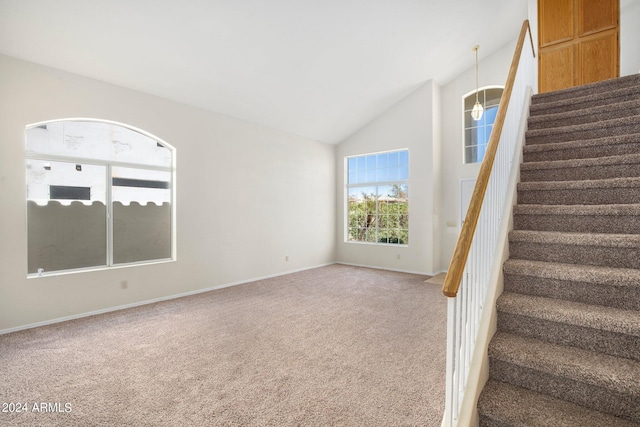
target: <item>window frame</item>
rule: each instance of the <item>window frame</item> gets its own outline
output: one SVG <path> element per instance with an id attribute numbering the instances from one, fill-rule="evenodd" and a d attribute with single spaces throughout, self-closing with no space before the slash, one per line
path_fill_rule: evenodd
<path id="1" fill-rule="evenodd" d="M 467 162 L 466 155 L 466 149 L 472 145 L 467 146 L 466 133 L 467 130 L 466 121 L 468 115 L 470 118 L 471 109 L 465 109 L 465 101 L 472 96 L 475 100 L 476 89 L 468 92 L 461 97 L 461 107 L 462 113 L 461 117 L 462 139 L 462 163 L 465 165 L 481 164 L 484 158 L 484 154 L 481 160 L 477 161 Z M 477 92 L 484 92 L 491 89 L 501 89 L 504 93 L 504 86 L 500 85 L 489 85 L 478 88 Z M 481 104 L 486 114 L 487 110 L 486 101 L 486 95 L 483 93 Z M 491 104 L 490 107 L 498 106 L 499 104 Z M 474 129 L 472 127 L 468 129 Z M 492 122 L 491 126 L 493 126 Z"/>
<path id="2" fill-rule="evenodd" d="M 92 118 L 65 118 L 38 122 L 25 126 L 25 165 L 31 160 L 47 162 L 60 162 L 100 166 L 105 168 L 104 178 L 105 188 L 105 206 L 106 222 L 105 226 L 106 238 L 106 251 L 105 264 L 85 267 L 37 272 L 32 274 L 27 267 L 27 279 L 34 278 L 131 267 L 135 266 L 173 262 L 177 260 L 176 204 L 176 150 L 174 146 L 149 132 L 130 125 L 109 120 Z M 112 192 L 114 179 L 112 169 L 121 167 L 139 170 L 167 172 L 170 177 L 169 187 L 170 219 L 170 243 L 169 258 L 142 260 L 130 262 L 114 263 L 113 225 L 114 221 Z M 87 122 L 120 127 L 138 133 L 155 141 L 171 152 L 171 161 L 169 166 L 162 166 L 110 160 L 33 152 L 29 151 L 27 140 L 29 130 L 59 122 Z M 25 207 L 28 203 L 28 177 L 25 177 Z M 29 246 L 27 237 L 27 262 L 29 257 Z M 27 214 L 27 234 L 29 227 Z"/>
<path id="3" fill-rule="evenodd" d="M 406 148 L 387 150 L 355 155 L 344 156 L 344 243 L 362 244 L 382 246 L 401 247 L 408 247 L 410 244 L 410 225 L 409 202 L 410 198 L 409 194 L 410 188 L 410 150 Z M 379 192 L 378 187 L 390 186 L 395 185 L 402 185 L 406 186 L 407 195 L 406 200 L 407 205 L 406 209 L 407 223 L 406 231 L 408 243 L 400 243 L 380 242 L 378 232 L 380 229 L 377 223 L 375 228 L 376 234 L 374 241 L 358 240 L 353 240 L 349 239 L 350 231 L 350 225 L 349 218 L 350 214 L 349 207 L 349 198 L 350 190 L 354 188 L 367 188 L 376 187 L 375 214 L 376 218 L 380 217 L 378 200 Z M 376 156 L 389 153 L 401 153 L 406 151 L 407 159 L 407 174 L 406 179 L 389 180 L 381 181 L 368 181 L 351 184 L 349 180 L 349 159 L 364 158 L 371 156 Z M 398 214 L 399 218 L 402 215 Z"/>

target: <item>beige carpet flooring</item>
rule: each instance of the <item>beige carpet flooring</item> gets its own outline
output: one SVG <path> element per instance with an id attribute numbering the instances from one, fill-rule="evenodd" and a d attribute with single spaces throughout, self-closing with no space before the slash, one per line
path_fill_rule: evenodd
<path id="1" fill-rule="evenodd" d="M 439 274 L 431 277 L 426 280 L 425 279 L 425 283 L 433 285 L 440 286 L 441 287 L 444 283 L 446 277 L 446 273 L 441 273 Z"/>
<path id="2" fill-rule="evenodd" d="M 440 426 L 444 403 L 445 379 L 446 300 L 437 286 L 425 284 L 425 276 L 338 265 L 333 265 L 192 296 L 0 336 L 0 402 L 27 404 L 26 412 L 0 412 L 1 426 L 423 426 Z M 48 411 L 34 411 L 42 401 Z"/>

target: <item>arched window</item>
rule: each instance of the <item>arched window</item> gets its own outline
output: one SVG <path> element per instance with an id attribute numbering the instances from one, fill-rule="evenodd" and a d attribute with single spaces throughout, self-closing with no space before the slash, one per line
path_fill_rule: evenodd
<path id="1" fill-rule="evenodd" d="M 475 90 L 463 96 L 464 156 L 463 160 L 465 164 L 481 162 L 483 159 L 496 116 L 501 96 L 503 92 L 503 87 L 486 87 L 478 89 L 478 100 L 485 110 L 480 120 L 476 121 L 471 117 L 471 112 L 476 101 L 476 92 Z"/>
<path id="2" fill-rule="evenodd" d="M 175 148 L 146 132 L 124 125 L 106 121 L 82 119 L 71 119 L 34 124 L 26 128 L 27 217 L 28 249 L 28 276 L 35 276 L 77 270 L 82 270 L 175 259 L 174 227 L 175 222 L 174 183 Z"/>

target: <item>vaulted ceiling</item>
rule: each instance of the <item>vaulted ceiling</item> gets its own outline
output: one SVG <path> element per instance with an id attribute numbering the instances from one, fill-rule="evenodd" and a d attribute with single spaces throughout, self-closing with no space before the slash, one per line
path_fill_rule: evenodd
<path id="1" fill-rule="evenodd" d="M 527 13 L 527 0 L 112 0 L 98 1 L 76 0 L 0 0 L 0 53 L 130 88 L 281 130 L 326 143 L 337 144 L 431 78 L 442 85 L 473 65 L 473 45 L 480 44 L 480 56 L 486 56 L 515 38 Z"/>

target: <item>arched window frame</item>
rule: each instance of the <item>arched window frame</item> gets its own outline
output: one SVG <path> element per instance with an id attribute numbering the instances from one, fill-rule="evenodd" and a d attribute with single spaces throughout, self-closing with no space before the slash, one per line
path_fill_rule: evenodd
<path id="1" fill-rule="evenodd" d="M 484 110 L 482 118 L 476 123 L 471 117 L 471 111 L 476 98 L 476 91 L 475 89 L 463 95 L 461 100 L 462 120 L 462 162 L 465 164 L 472 164 L 482 162 L 493 124 L 499 103 L 500 97 L 491 96 L 487 102 L 486 91 L 500 90 L 500 96 L 505 86 L 493 85 L 478 88 L 478 99 Z M 475 137 L 476 141 L 471 140 Z M 477 144 L 473 142 L 481 142 Z"/>
<path id="2" fill-rule="evenodd" d="M 45 121 L 28 125 L 25 130 L 27 179 L 27 211 L 28 265 L 27 278 L 145 264 L 172 261 L 176 260 L 176 149 L 170 144 L 149 132 L 127 124 L 97 118 L 68 118 Z M 89 188 L 95 188 L 105 209 L 92 224 L 100 224 L 100 218 L 104 218 L 104 229 L 92 231 L 89 235 L 100 236 L 104 230 L 104 258 L 98 262 L 83 260 L 78 263 L 60 263 L 49 269 L 33 267 L 40 263 L 44 264 L 51 256 L 43 253 L 46 249 L 33 244 L 34 233 L 43 233 L 43 228 L 31 222 L 30 214 L 37 198 L 41 204 L 49 205 L 47 199 L 55 203 L 54 209 L 63 210 L 62 206 L 82 209 L 81 205 L 91 206 L 95 203 L 89 195 Z M 105 141 L 87 143 L 82 135 L 69 136 L 63 129 L 61 144 L 68 146 L 57 151 L 48 144 L 29 143 L 30 132 L 39 128 L 47 130 L 49 126 L 63 128 L 66 123 L 84 125 L 91 123 L 113 131 L 108 140 L 112 145 L 107 148 L 101 146 Z M 95 171 L 85 176 L 91 177 L 85 186 L 77 186 L 78 178 L 73 178 L 74 186 L 52 185 L 56 180 L 47 180 L 46 173 L 58 165 L 62 168 L 75 168 L 79 178 L 82 171 Z M 153 251 L 145 249 L 142 243 L 136 248 L 136 235 L 130 231 L 142 229 L 150 222 L 159 226 L 163 241 Z M 31 170 L 37 168 L 45 187 L 49 187 L 44 196 L 30 185 Z M 94 147 L 108 155 L 78 151 L 78 156 L 68 147 L 73 144 Z M 115 152 L 137 146 L 148 150 L 143 154 L 118 157 Z M 164 160 L 149 160 L 148 148 L 155 148 Z M 155 223 L 148 216 L 154 206 L 161 206 L 156 209 Z M 127 232 L 121 230 L 119 241 L 113 242 L 118 228 L 127 228 Z M 46 220 L 48 228 L 57 228 L 56 220 Z M 78 228 L 79 224 L 61 224 L 68 230 Z M 80 253 L 83 249 L 75 247 L 67 253 Z M 57 251 L 57 256 L 65 256 L 64 248 Z M 147 234 L 147 242 L 158 238 Z M 114 246 L 127 249 L 121 249 L 114 255 Z M 67 213 L 58 216 L 64 221 Z M 99 242 L 96 246 L 102 245 L 102 237 Z M 130 135 L 132 139 L 128 141 L 126 135 Z M 99 205 L 97 211 L 103 210 Z"/>

